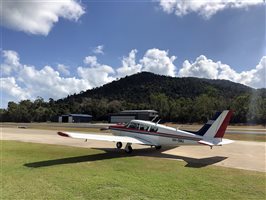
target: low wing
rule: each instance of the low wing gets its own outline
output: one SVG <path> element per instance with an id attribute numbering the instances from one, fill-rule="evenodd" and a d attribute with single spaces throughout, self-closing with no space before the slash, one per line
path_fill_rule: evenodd
<path id="1" fill-rule="evenodd" d="M 75 138 L 80 139 L 97 140 L 104 141 L 117 142 L 128 143 L 146 145 L 155 145 L 149 142 L 139 138 L 135 138 L 126 136 L 120 136 L 104 135 L 92 134 L 88 134 L 69 132 L 58 132 L 57 134 L 61 136 Z"/>

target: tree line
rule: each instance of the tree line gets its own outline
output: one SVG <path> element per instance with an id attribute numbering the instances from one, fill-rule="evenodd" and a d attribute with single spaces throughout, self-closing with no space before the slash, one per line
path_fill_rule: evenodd
<path id="1" fill-rule="evenodd" d="M 212 91 L 207 92 L 194 97 L 185 97 L 173 98 L 168 96 L 164 93 L 155 93 L 151 94 L 143 101 L 137 103 L 119 99 L 97 98 L 88 98 L 90 97 L 79 98 L 69 97 L 63 100 L 56 101 L 50 98 L 49 101 L 44 101 L 44 99 L 40 97 L 33 101 L 27 100 L 23 100 L 18 103 L 13 102 L 9 102 L 7 108 L 0 111 L 1 122 L 37 122 L 58 121 L 58 115 L 74 113 L 87 114 L 92 114 L 94 121 L 99 121 L 108 120 L 108 115 L 111 113 L 116 113 L 122 110 L 129 109 L 153 109 L 158 111 L 161 119 L 164 121 L 169 121 L 183 123 L 201 123 L 211 118 L 216 111 L 221 111 L 225 109 L 231 109 L 235 112 L 231 122 L 234 123 L 242 123 L 261 124 L 265 125 L 266 119 L 266 100 L 265 93 L 258 90 L 254 91 L 256 92 L 239 95 L 232 98 L 227 98 Z"/>

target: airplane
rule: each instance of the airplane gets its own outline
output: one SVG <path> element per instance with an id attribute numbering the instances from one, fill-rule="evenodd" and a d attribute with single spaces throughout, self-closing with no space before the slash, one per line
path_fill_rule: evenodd
<path id="1" fill-rule="evenodd" d="M 112 131 L 113 135 L 108 135 L 88 134 L 69 132 L 58 132 L 57 134 L 61 136 L 81 139 L 90 140 L 95 140 L 116 142 L 116 148 L 121 149 L 124 142 L 125 146 L 125 152 L 130 153 L 133 151 L 132 144 L 148 145 L 157 149 L 161 149 L 161 147 L 174 147 L 182 145 L 206 145 L 211 147 L 216 146 L 220 146 L 234 142 L 234 141 L 227 139 L 223 139 L 224 134 L 229 122 L 232 115 L 232 110 L 225 110 L 222 112 L 217 112 L 214 117 L 205 124 L 202 128 L 197 131 L 192 131 L 182 130 L 175 128 L 163 125 L 151 121 L 137 120 L 132 120 L 128 123 L 124 125 L 119 124 L 110 126 L 108 128 Z"/>

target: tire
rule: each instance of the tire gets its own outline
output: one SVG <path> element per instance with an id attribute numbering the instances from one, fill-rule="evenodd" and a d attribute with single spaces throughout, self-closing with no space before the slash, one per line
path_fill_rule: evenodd
<path id="1" fill-rule="evenodd" d="M 133 150 L 131 146 L 128 146 L 125 150 L 125 152 L 129 154 L 132 153 Z"/>
<path id="2" fill-rule="evenodd" d="M 117 142 L 116 145 L 117 148 L 120 149 L 122 148 L 122 143 L 121 142 Z"/>
<path id="3" fill-rule="evenodd" d="M 161 148 L 161 146 L 155 146 L 156 150 L 160 150 Z"/>

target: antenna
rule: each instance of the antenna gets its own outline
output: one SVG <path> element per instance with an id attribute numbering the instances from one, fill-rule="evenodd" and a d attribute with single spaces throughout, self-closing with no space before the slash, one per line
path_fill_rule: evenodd
<path id="1" fill-rule="evenodd" d="M 153 122 L 158 116 L 159 115 L 155 115 L 153 119 L 150 121 Z"/>

